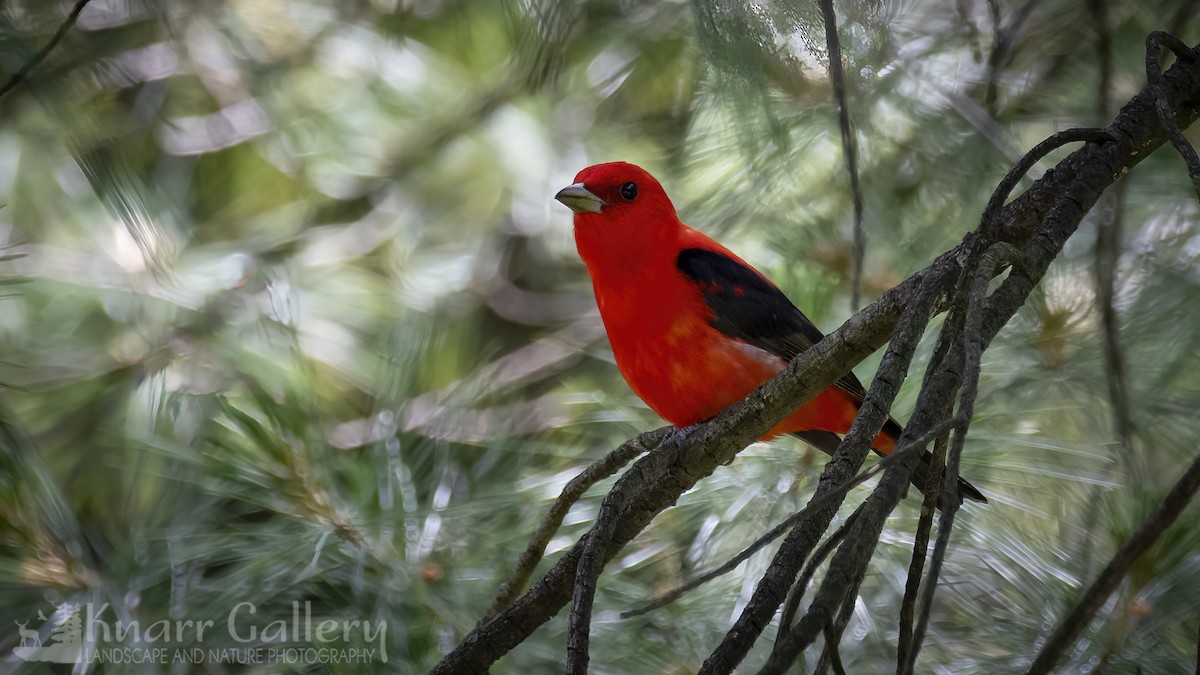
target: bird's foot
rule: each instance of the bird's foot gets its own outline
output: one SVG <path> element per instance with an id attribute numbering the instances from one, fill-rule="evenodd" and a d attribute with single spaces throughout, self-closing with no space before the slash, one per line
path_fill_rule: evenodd
<path id="1" fill-rule="evenodd" d="M 676 427 L 671 430 L 665 438 L 664 441 L 673 445 L 677 445 L 683 442 L 690 432 L 697 425 L 693 424 L 686 427 Z"/>

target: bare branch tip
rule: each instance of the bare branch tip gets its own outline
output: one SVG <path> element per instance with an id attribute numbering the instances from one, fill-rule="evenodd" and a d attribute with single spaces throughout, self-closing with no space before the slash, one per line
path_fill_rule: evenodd
<path id="1" fill-rule="evenodd" d="M 1164 88 L 1161 60 L 1161 51 L 1164 47 L 1171 51 L 1179 61 L 1195 62 L 1198 57 L 1196 50 L 1190 48 L 1175 36 L 1164 31 L 1154 31 L 1147 36 L 1146 68 L 1148 87 L 1154 99 L 1156 112 L 1169 140 L 1184 161 L 1198 199 L 1200 199 L 1200 155 L 1183 134 Z"/>

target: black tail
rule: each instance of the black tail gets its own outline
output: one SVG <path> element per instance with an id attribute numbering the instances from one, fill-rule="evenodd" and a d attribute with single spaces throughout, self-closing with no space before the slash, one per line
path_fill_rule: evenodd
<path id="1" fill-rule="evenodd" d="M 823 431 L 805 431 L 792 434 L 818 449 L 832 456 L 840 443 L 842 437 L 831 432 Z M 923 455 L 911 478 L 912 483 L 918 491 L 923 491 L 928 480 L 933 459 L 932 453 L 926 451 Z M 960 477 L 958 481 L 959 493 L 959 505 L 966 499 L 980 503 L 988 503 L 987 499 L 980 491 L 967 481 Z M 899 436 L 899 425 L 889 419 L 890 425 L 885 425 L 885 432 L 895 432 L 895 437 Z M 896 429 L 889 429 L 893 424 Z"/>
<path id="2" fill-rule="evenodd" d="M 934 455 L 927 451 L 923 455 L 911 478 L 911 482 L 919 491 L 923 491 L 928 480 Z M 988 503 L 987 499 L 976 487 L 959 476 L 958 481 L 958 488 L 959 504 L 961 505 L 964 499 L 979 503 Z"/>

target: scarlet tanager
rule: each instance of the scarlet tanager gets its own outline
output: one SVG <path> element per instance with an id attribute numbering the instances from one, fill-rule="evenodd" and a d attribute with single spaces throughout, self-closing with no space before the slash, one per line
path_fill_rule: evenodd
<path id="1" fill-rule="evenodd" d="M 619 162 L 591 166 L 577 173 L 574 183 L 558 192 L 555 198 L 573 211 L 576 246 L 591 278 L 598 306 L 619 370 L 635 393 L 663 418 L 680 429 L 712 417 L 784 369 L 786 363 L 821 339 L 822 333 L 771 281 L 715 240 L 681 223 L 669 198 L 657 180 L 636 165 Z M 837 449 L 840 434 L 847 433 L 867 392 L 853 373 L 849 373 L 765 434 L 764 440 L 789 432 L 831 455 Z M 890 417 L 871 446 L 883 456 L 894 450 L 903 427 Z M 912 481 L 922 489 L 933 458 L 927 451 Z M 986 503 L 986 499 L 972 484 L 959 480 L 960 497 Z"/>

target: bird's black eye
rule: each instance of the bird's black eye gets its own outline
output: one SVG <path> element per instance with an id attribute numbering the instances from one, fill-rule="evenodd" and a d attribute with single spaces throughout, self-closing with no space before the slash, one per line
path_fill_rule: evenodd
<path id="1" fill-rule="evenodd" d="M 627 201 L 633 201 L 636 197 L 638 193 L 637 185 L 633 182 L 627 182 L 621 186 L 620 194 L 623 199 Z"/>

